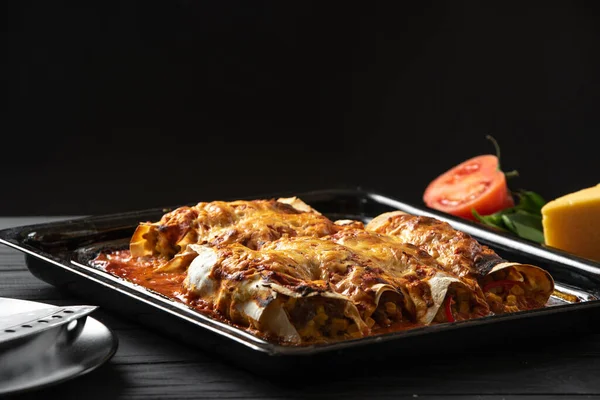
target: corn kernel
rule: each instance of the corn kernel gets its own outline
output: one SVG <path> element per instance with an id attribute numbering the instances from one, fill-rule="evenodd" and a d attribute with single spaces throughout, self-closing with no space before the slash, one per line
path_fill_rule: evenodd
<path id="1" fill-rule="evenodd" d="M 395 303 L 391 302 L 386 302 L 385 305 L 386 312 L 391 315 L 396 314 L 397 312 L 397 307 Z"/>
<path id="2" fill-rule="evenodd" d="M 517 296 L 525 294 L 523 289 L 519 284 L 515 285 L 510 289 L 510 293 Z"/>
<path id="3" fill-rule="evenodd" d="M 346 319 L 338 318 L 333 318 L 331 324 L 331 326 L 332 330 L 339 331 L 344 331 L 348 329 L 348 325 L 349 325 L 348 321 Z"/>
<path id="4" fill-rule="evenodd" d="M 324 313 L 319 313 L 314 317 L 313 321 L 314 321 L 316 325 L 321 326 L 323 326 L 328 319 L 329 317 Z"/>
<path id="5" fill-rule="evenodd" d="M 502 298 L 498 296 L 490 291 L 488 292 L 486 292 L 486 297 L 490 300 L 488 301 L 497 302 L 502 302 Z"/>

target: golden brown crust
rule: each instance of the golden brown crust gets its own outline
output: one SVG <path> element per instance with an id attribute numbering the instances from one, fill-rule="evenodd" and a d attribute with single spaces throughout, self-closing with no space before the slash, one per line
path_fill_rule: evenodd
<path id="1" fill-rule="evenodd" d="M 367 230 L 397 237 L 404 242 L 414 244 L 428 253 L 439 262 L 442 267 L 472 284 L 476 282 L 480 285 L 493 311 L 497 313 L 511 312 L 542 307 L 546 304 L 553 290 L 554 283 L 550 274 L 536 266 L 512 263 L 508 263 L 487 246 L 482 245 L 468 234 L 454 229 L 450 224 L 434 218 L 412 215 L 399 211 L 380 214 L 366 225 Z M 491 282 L 508 279 L 518 282 L 520 290 L 514 289 L 511 297 L 509 291 L 514 285 L 510 283 L 503 285 L 495 284 Z"/>
<path id="2" fill-rule="evenodd" d="M 370 258 L 378 262 L 381 268 L 390 276 L 410 282 L 407 287 L 424 284 L 433 276 L 447 276 L 460 282 L 471 294 L 470 299 L 471 305 L 470 310 L 472 314 L 463 316 L 458 319 L 468 319 L 489 314 L 489 309 L 482 291 L 475 280 L 461 279 L 441 265 L 427 252 L 412 244 L 403 242 L 399 238 L 370 231 L 357 229 L 348 229 L 323 238 L 344 245 L 364 257 Z M 415 296 L 414 301 L 419 301 L 419 296 Z"/>
<path id="3" fill-rule="evenodd" d="M 187 244 L 205 244 L 213 246 L 231 243 L 240 243 L 252 249 L 258 249 L 265 243 L 284 237 L 304 236 L 319 237 L 333 233 L 339 229 L 332 221 L 316 212 L 299 210 L 292 205 L 298 202 L 289 204 L 271 199 L 270 200 L 236 201 L 231 202 L 217 201 L 207 203 L 203 201 L 192 207 L 180 207 L 166 214 L 156 223 L 144 223 L 139 225 L 131 240 L 130 250 L 134 256 L 151 255 L 170 258 L 184 249 Z"/>
<path id="4" fill-rule="evenodd" d="M 456 230 L 448 223 L 431 217 L 410 215 L 402 212 L 389 212 L 376 217 L 366 226 L 367 230 L 398 237 L 401 241 L 413 244 L 425 250 L 442 265 L 457 275 L 463 277 L 470 275 L 478 277 L 483 277 L 497 264 L 505 261 L 488 247 L 480 244 L 467 233 Z"/>
<path id="5" fill-rule="evenodd" d="M 448 295 L 457 291 L 463 293 L 467 304 L 466 310 L 456 312 L 456 321 L 488 315 L 489 309 L 481 292 L 473 292 L 459 279 L 436 268 L 436 262 L 430 257 L 415 258 L 405 245 L 393 239 L 362 230 L 348 231 L 324 238 L 296 237 L 280 239 L 266 244 L 259 250 L 253 250 L 237 243 L 210 247 L 201 245 L 200 254 L 209 253 L 201 262 L 191 266 L 185 284 L 191 294 L 196 293 L 213 304 L 212 308 L 238 324 L 259 326 L 267 324 L 261 318 L 267 307 L 285 307 L 288 297 L 299 301 L 321 297 L 337 301 L 339 307 L 345 307 L 345 311 L 332 309 L 326 312 L 317 330 L 306 328 L 317 312 L 315 308 L 303 302 L 304 312 L 300 314 L 287 313 L 290 322 L 302 341 L 311 340 L 307 335 L 327 336 L 330 328 L 325 322 L 332 318 L 349 318 L 348 306 L 356 309 L 357 315 L 352 321 L 362 335 L 371 334 L 371 330 L 385 329 L 395 324 L 417 323 L 426 326 L 435 319 Z M 336 333 L 351 336 L 351 332 L 342 330 Z M 253 323 L 251 315 L 260 315 Z M 257 282 L 255 286 L 248 287 L 248 282 Z"/>

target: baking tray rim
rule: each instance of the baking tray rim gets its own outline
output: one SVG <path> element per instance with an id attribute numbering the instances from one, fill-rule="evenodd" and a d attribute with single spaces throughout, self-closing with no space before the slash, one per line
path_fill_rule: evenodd
<path id="1" fill-rule="evenodd" d="M 0 243 L 24 253 L 26 258 L 31 257 L 80 276 L 145 303 L 159 310 L 165 311 L 179 318 L 232 340 L 251 349 L 272 356 L 301 356 L 360 347 L 417 336 L 434 334 L 440 332 L 498 323 L 526 318 L 534 318 L 558 313 L 591 308 L 600 306 L 600 299 L 597 293 L 586 292 L 597 298 L 583 302 L 549 306 L 545 308 L 500 315 L 491 315 L 475 319 L 445 324 L 432 325 L 332 343 L 301 346 L 288 346 L 269 342 L 242 329 L 219 321 L 164 296 L 153 293 L 140 286 L 133 289 L 134 284 L 113 276 L 102 270 L 73 261 L 72 256 L 77 250 L 68 252 L 70 260 L 62 259 L 15 238 L 19 234 L 22 238 L 24 233 L 54 227 L 65 227 L 73 223 L 82 224 L 135 216 L 141 213 L 162 212 L 179 206 L 171 206 L 100 215 L 79 217 L 57 221 L 25 225 L 0 230 Z M 502 239 L 494 245 L 506 243 L 513 245 L 518 239 L 472 225 L 470 221 L 462 221 L 422 207 L 415 206 L 377 192 L 358 189 L 325 189 L 294 194 L 300 198 L 312 195 L 333 195 L 340 194 L 366 197 L 397 209 L 440 219 L 450 223 L 457 229 L 464 225 L 466 231 L 479 230 Z M 544 249 L 560 259 L 565 258 L 582 265 L 584 271 L 596 274 L 600 280 L 600 264 L 596 265 L 593 261 L 581 258 L 553 249 Z M 524 247 L 542 247 L 522 240 Z M 290 193 L 284 193 L 265 197 L 282 197 Z M 121 287 L 111 286 L 107 280 L 112 281 Z M 262 198 L 266 196 L 253 196 L 250 198 Z"/>

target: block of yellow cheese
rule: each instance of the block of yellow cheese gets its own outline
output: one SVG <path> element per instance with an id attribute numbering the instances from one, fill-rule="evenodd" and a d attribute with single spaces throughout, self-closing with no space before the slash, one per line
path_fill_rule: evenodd
<path id="1" fill-rule="evenodd" d="M 576 255 L 600 262 L 600 183 L 599 185 L 568 194 L 547 203 L 542 209 L 542 221 L 546 245 L 570 252 Z"/>

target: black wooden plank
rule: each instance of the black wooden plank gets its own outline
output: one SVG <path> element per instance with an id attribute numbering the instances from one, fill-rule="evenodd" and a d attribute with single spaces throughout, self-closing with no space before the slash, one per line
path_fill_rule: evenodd
<path id="1" fill-rule="evenodd" d="M 582 371 L 576 370 L 566 377 L 560 377 L 564 370 L 558 365 L 524 374 L 522 380 L 533 379 L 528 387 L 516 387 L 502 374 L 498 375 L 496 371 L 481 372 L 475 375 L 469 375 L 460 367 L 446 370 L 442 375 L 438 369 L 425 369 L 413 370 L 409 366 L 395 375 L 384 374 L 377 378 L 367 374 L 348 380 L 333 380 L 318 385 L 304 379 L 296 385 L 272 381 L 229 368 L 216 362 L 212 364 L 184 363 L 155 363 L 128 365 L 119 365 L 112 362 L 88 375 L 45 391 L 44 395 L 60 398 L 77 398 L 83 394 L 89 399 L 123 398 L 132 399 L 194 398 L 213 399 L 242 399 L 319 398 L 328 399 L 339 398 L 350 399 L 437 398 L 512 398 L 516 396 L 523 398 L 572 398 L 578 395 L 585 399 L 598 393 L 585 378 L 572 379 L 573 375 Z M 523 374 L 522 369 L 510 375 Z"/>
<path id="2" fill-rule="evenodd" d="M 66 295 L 57 290 L 55 287 L 36 278 L 27 270 L 14 270 L 10 269 L 6 270 L 0 266 L 1 285 L 0 283 L 0 297 L 8 297 L 26 300 L 47 302 L 49 300 L 64 299 Z M 3 258 L 0 256 L 0 265 L 3 265 Z"/>
<path id="3" fill-rule="evenodd" d="M 1 259 L 0 270 L 22 270 L 26 269 L 23 253 L 17 251 L 17 250 L 9 248 L 5 246 L 0 246 L 1 249 L 0 254 Z"/>
<path id="4" fill-rule="evenodd" d="M 126 333 L 119 331 L 120 348 L 108 367 L 131 380 L 126 387 L 127 398 L 147 397 L 155 399 L 158 392 L 178 398 L 187 398 L 198 394 L 202 398 L 276 398 L 281 395 L 290 399 L 298 389 L 313 396 L 385 398 L 413 395 L 469 395 L 570 394 L 587 395 L 600 393 L 599 386 L 596 376 L 600 372 L 598 335 L 583 336 L 571 352 L 567 346 L 559 346 L 555 352 L 532 350 L 518 353 L 509 351 L 491 351 L 487 354 L 468 355 L 459 359 L 437 358 L 415 362 L 398 357 L 399 365 L 374 368 L 369 364 L 348 366 L 353 372 L 345 379 L 322 380 L 317 377 L 312 381 L 302 378 L 298 387 L 287 384 L 278 384 L 231 366 L 193 349 L 189 349 L 159 335 L 141 330 L 131 330 Z M 596 344 L 591 350 L 586 347 L 586 343 Z"/>

